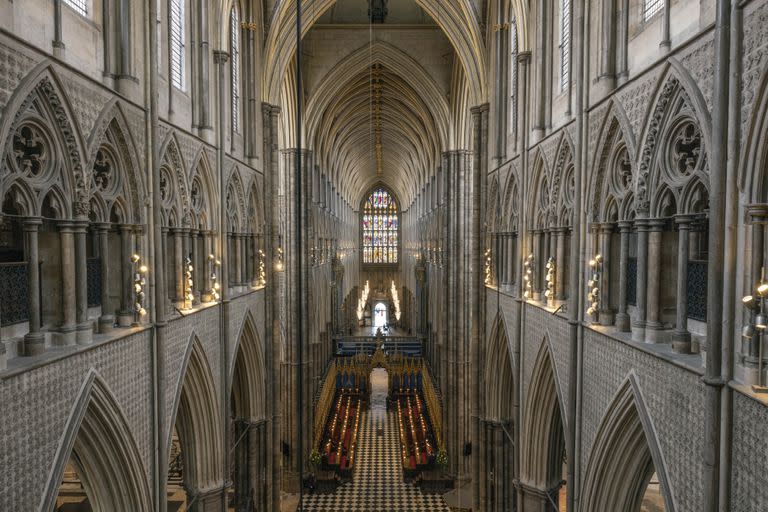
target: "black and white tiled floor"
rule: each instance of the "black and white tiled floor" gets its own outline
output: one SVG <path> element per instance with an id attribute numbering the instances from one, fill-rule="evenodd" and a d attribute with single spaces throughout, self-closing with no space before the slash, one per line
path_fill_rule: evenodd
<path id="1" fill-rule="evenodd" d="M 384 383 L 383 396 L 374 379 L 375 374 L 372 379 L 371 409 L 362 413 L 361 428 L 357 445 L 357 459 L 354 464 L 354 474 L 352 482 L 341 485 L 333 494 L 317 494 L 305 496 L 303 510 L 309 512 L 450 512 L 441 495 L 424 495 L 419 488 L 403 481 L 397 418 L 394 412 L 386 412 L 386 379 Z M 383 429 L 383 436 L 377 436 L 377 429 Z"/>

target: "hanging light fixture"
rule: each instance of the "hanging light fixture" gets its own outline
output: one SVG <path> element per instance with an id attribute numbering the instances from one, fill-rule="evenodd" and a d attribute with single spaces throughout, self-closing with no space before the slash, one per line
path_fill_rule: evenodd
<path id="1" fill-rule="evenodd" d="M 190 258 L 186 256 L 184 264 L 184 273 L 185 279 L 184 283 L 185 287 L 184 299 L 185 297 L 184 305 L 184 309 L 192 309 L 194 300 L 194 290 L 193 275 L 194 269 Z"/>
<path id="2" fill-rule="evenodd" d="M 547 272 L 545 278 L 546 282 L 545 299 L 549 306 L 554 306 L 554 301 L 556 262 L 554 258 L 550 256 L 547 261 L 546 268 Z"/>
<path id="3" fill-rule="evenodd" d="M 220 285 L 218 281 L 217 274 L 217 269 L 221 264 L 220 260 L 215 258 L 214 254 L 209 254 L 208 258 L 209 266 L 209 276 L 211 283 L 211 297 L 214 302 L 220 300 Z"/>
<path id="4" fill-rule="evenodd" d="M 259 259 L 259 271 L 258 286 L 262 287 L 266 285 L 265 258 L 264 250 L 259 249 L 258 251 Z"/>

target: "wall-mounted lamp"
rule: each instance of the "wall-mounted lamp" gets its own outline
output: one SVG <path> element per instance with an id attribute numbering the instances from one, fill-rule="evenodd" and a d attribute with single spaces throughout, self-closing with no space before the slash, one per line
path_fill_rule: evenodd
<path id="1" fill-rule="evenodd" d="M 394 314 L 396 321 L 400 321 L 401 313 L 399 299 L 398 292 L 393 279 L 392 279 L 391 286 L 391 292 L 394 309 L 395 313 Z"/>
<path id="2" fill-rule="evenodd" d="M 266 284 L 265 258 L 265 254 L 264 254 L 263 250 L 259 249 L 258 253 L 259 257 L 259 271 L 258 286 L 265 286 Z"/>
<path id="3" fill-rule="evenodd" d="M 490 285 L 492 280 L 492 255 L 491 250 L 489 247 L 485 252 L 485 268 L 484 266 L 485 279 L 484 281 L 485 285 Z"/>
<path id="4" fill-rule="evenodd" d="M 532 283 L 534 267 L 535 267 L 534 255 L 531 252 L 527 257 L 524 263 L 524 267 L 525 273 L 523 277 L 525 282 L 524 291 L 524 299 L 531 299 L 533 296 L 533 285 Z"/>
<path id="5" fill-rule="evenodd" d="M 748 354 L 753 351 L 749 350 L 753 343 L 757 343 L 758 361 L 757 360 L 758 372 L 758 383 L 752 386 L 753 391 L 757 393 L 768 393 L 768 386 L 766 386 L 765 378 L 763 374 L 764 364 L 764 342 L 763 338 L 768 325 L 768 312 L 766 312 L 766 303 L 768 300 L 768 283 L 765 279 L 765 271 L 764 266 L 761 270 L 761 276 L 755 287 L 754 295 L 747 295 L 742 298 L 742 303 L 749 312 L 750 317 L 749 323 L 743 327 L 742 334 L 743 343 L 747 348 L 741 350 Z"/>
<path id="6" fill-rule="evenodd" d="M 208 258 L 209 272 L 209 278 L 211 282 L 211 298 L 214 302 L 220 300 L 220 285 L 218 281 L 217 273 L 217 269 L 221 264 L 220 260 L 216 259 L 213 254 L 209 254 Z"/>
<path id="7" fill-rule="evenodd" d="M 148 267 L 141 263 L 141 257 L 137 254 L 133 254 L 131 257 L 132 271 L 134 278 L 133 296 L 134 308 L 134 325 L 139 325 L 142 317 L 146 316 L 145 301 L 146 274 L 148 271 Z"/>
<path id="8" fill-rule="evenodd" d="M 594 324 L 597 320 L 597 316 L 599 312 L 600 304 L 600 278 L 602 271 L 602 266 L 603 260 L 602 255 L 597 254 L 589 262 L 591 276 L 587 284 L 587 301 L 589 305 L 587 311 L 587 315 L 591 317 Z"/>
<path id="9" fill-rule="evenodd" d="M 545 278 L 546 284 L 546 288 L 544 293 L 546 301 L 548 305 L 552 306 L 554 305 L 555 291 L 555 282 L 556 262 L 554 257 L 549 257 L 546 266 L 546 270 L 547 272 Z"/>
<path id="10" fill-rule="evenodd" d="M 284 268 L 283 254 L 283 250 L 280 246 L 276 249 L 275 266 L 275 270 L 278 272 L 282 272 Z"/>
<path id="11" fill-rule="evenodd" d="M 186 256 L 184 263 L 184 275 L 185 279 L 184 284 L 185 284 L 184 297 L 185 298 L 184 305 L 184 309 L 192 309 L 194 298 L 194 290 L 193 275 L 194 269 L 190 258 Z"/>

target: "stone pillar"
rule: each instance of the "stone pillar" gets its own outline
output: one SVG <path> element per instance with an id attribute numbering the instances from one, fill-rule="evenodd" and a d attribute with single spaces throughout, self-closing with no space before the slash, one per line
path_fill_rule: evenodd
<path id="1" fill-rule="evenodd" d="M 599 323 L 604 326 L 614 325 L 614 312 L 611 306 L 611 281 L 610 277 L 611 263 L 611 248 L 612 235 L 614 228 L 614 224 L 609 223 L 599 224 L 598 239 L 599 249 L 603 262 L 600 283 L 600 298 Z"/>
<path id="2" fill-rule="evenodd" d="M 122 327 L 130 327 L 134 320 L 133 301 L 133 291 L 131 256 L 133 255 L 133 230 L 131 226 L 127 225 L 120 225 L 119 229 L 121 241 L 121 249 L 120 268 L 122 269 L 121 306 L 118 316 L 118 325 Z"/>
<path id="3" fill-rule="evenodd" d="M 201 300 L 204 302 L 212 302 L 212 289 L 213 283 L 211 277 L 211 271 L 218 273 L 215 264 L 216 257 L 213 253 L 213 240 L 214 232 L 210 230 L 202 231 L 203 237 L 203 243 L 204 247 L 203 254 L 203 259 L 204 263 L 203 268 L 203 288 Z M 210 258 L 211 254 L 215 257 L 213 263 Z"/>
<path id="4" fill-rule="evenodd" d="M 631 225 L 631 221 L 622 221 L 617 224 L 620 231 L 619 277 L 619 297 L 618 310 L 615 321 L 617 329 L 622 332 L 630 332 L 630 318 L 627 311 L 627 289 L 628 285 L 627 274 L 627 270 L 629 254 L 629 240 Z"/>
<path id="5" fill-rule="evenodd" d="M 61 277 L 61 323 L 58 329 L 54 334 L 52 341 L 61 346 L 72 345 L 76 344 L 76 314 L 77 298 L 73 227 L 72 222 L 60 222 L 58 226 L 60 239 Z"/>
<path id="6" fill-rule="evenodd" d="M 556 230 L 556 251 L 555 292 L 555 299 L 561 301 L 566 300 L 567 297 L 565 284 L 566 256 L 566 239 L 569 227 L 561 227 Z"/>
<path id="7" fill-rule="evenodd" d="M 193 289 L 194 303 L 199 304 L 200 302 L 203 278 L 205 273 L 205 266 L 204 259 L 200 257 L 200 247 L 199 238 L 200 234 L 199 230 L 193 229 L 189 233 L 191 259 L 194 270 L 193 275 Z"/>
<path id="8" fill-rule="evenodd" d="M 76 299 L 76 320 L 77 324 L 76 337 L 77 343 L 82 344 L 87 344 L 91 343 L 93 336 L 93 324 L 89 322 L 88 315 L 87 253 L 86 244 L 88 221 L 81 220 L 74 223 L 75 253 Z M 102 262 L 102 267 L 106 265 L 106 262 Z"/>
<path id="9" fill-rule="evenodd" d="M 243 283 L 242 272 L 243 265 L 242 258 L 242 234 L 238 233 L 233 233 L 232 237 L 234 254 L 234 286 L 239 289 Z"/>
<path id="10" fill-rule="evenodd" d="M 672 347 L 675 352 L 687 354 L 691 352 L 691 335 L 687 328 L 688 308 L 688 264 L 690 249 L 690 234 L 691 224 L 694 219 L 689 215 L 678 215 L 675 219 L 678 229 L 678 250 L 677 273 L 676 314 L 676 323 L 675 328 L 672 334 Z"/>
<path id="11" fill-rule="evenodd" d="M 109 237 L 110 223 L 100 223 L 97 227 L 98 231 L 99 253 L 101 261 L 101 315 L 98 321 L 99 331 L 102 335 L 109 332 L 114 328 L 115 320 L 114 311 L 109 308 L 109 280 L 111 259 L 109 257 Z"/>
<path id="12" fill-rule="evenodd" d="M 652 219 L 649 225 L 648 244 L 647 275 L 647 307 L 645 331 L 645 341 L 648 343 L 657 343 L 661 341 L 663 336 L 661 318 L 661 299 L 660 295 L 661 279 L 662 247 L 662 238 L 665 221 L 661 219 Z"/>
<path id="13" fill-rule="evenodd" d="M 533 300 L 538 300 L 542 297 L 541 290 L 541 284 L 540 279 L 541 273 L 540 269 L 547 264 L 546 263 L 543 258 L 542 249 L 541 251 L 542 231 L 540 230 L 533 230 L 533 244 L 534 266 L 531 277 L 533 280 L 532 286 L 533 290 Z"/>
<path id="14" fill-rule="evenodd" d="M 163 308 L 165 314 L 170 309 L 171 297 L 171 293 L 173 289 L 173 279 L 175 278 L 175 274 L 173 271 L 169 271 L 169 262 L 173 260 L 172 255 L 169 255 L 171 248 L 168 241 L 170 229 L 164 225 L 161 229 L 162 260 L 157 262 L 156 264 L 162 267 L 165 277 L 164 288 L 166 292 L 162 304 L 157 305 L 158 308 Z M 167 286 L 169 282 L 172 286 Z"/>
<path id="15" fill-rule="evenodd" d="M 25 356 L 35 356 L 43 353 L 45 349 L 45 338 L 41 330 L 40 279 L 38 235 L 39 226 L 43 223 L 41 218 L 24 218 L 23 227 L 25 236 L 26 256 L 27 262 L 29 325 L 29 331 L 24 337 L 21 354 Z"/>
<path id="16" fill-rule="evenodd" d="M 637 260 L 636 291 L 636 315 L 631 324 L 632 339 L 635 341 L 645 341 L 645 332 L 647 297 L 648 253 L 648 218 L 640 218 L 635 221 L 637 233 Z"/>
<path id="17" fill-rule="evenodd" d="M 516 248 L 516 236 L 512 233 L 508 238 L 508 256 L 506 261 L 508 280 L 509 286 L 511 289 L 512 283 L 516 281 L 515 270 L 515 266 L 518 259 Z"/>
<path id="18" fill-rule="evenodd" d="M 183 269 L 184 265 L 183 246 L 183 229 L 177 228 L 171 231 L 173 238 L 174 246 L 173 273 L 175 277 L 176 292 L 174 298 L 176 302 L 183 305 L 184 299 L 184 274 Z"/>

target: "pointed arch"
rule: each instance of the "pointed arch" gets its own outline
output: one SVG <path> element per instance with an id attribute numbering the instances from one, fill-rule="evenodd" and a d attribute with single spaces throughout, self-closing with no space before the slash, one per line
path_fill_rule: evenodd
<path id="1" fill-rule="evenodd" d="M 151 510 L 151 497 L 141 457 L 123 412 L 107 385 L 95 370 L 91 369 L 84 380 L 68 421 L 49 474 L 45 492 L 38 509 L 42 511 L 53 510 L 66 465 L 72 457 L 94 512 Z"/>
<path id="2" fill-rule="evenodd" d="M 239 417 L 255 421 L 266 419 L 266 374 L 263 347 L 252 314 L 248 311 L 239 332 L 233 353 L 235 354 L 229 370 L 231 387 L 230 394 L 233 400 L 234 410 Z"/>
<path id="3" fill-rule="evenodd" d="M 521 466 L 521 479 L 529 486 L 539 489 L 551 489 L 558 486 L 561 479 L 562 455 L 566 448 L 565 438 L 567 430 L 567 418 L 564 407 L 564 401 L 560 387 L 549 337 L 547 335 L 540 345 L 527 393 L 525 405 L 525 416 L 522 427 Z"/>
<path id="4" fill-rule="evenodd" d="M 654 427 L 645 407 L 636 376 L 632 372 L 619 389 L 610 404 L 598 430 L 591 452 L 584 480 L 582 496 L 583 509 L 595 512 L 638 511 L 643 497 L 644 491 L 649 479 L 655 471 L 658 477 L 667 512 L 674 512 L 676 508 L 669 483 L 666 467 L 656 436 Z"/>
<path id="5" fill-rule="evenodd" d="M 484 381 L 485 381 L 485 416 L 496 421 L 503 421 L 512 419 L 513 414 L 512 407 L 512 398 L 516 392 L 514 356 L 512 355 L 503 314 L 499 313 L 495 319 L 487 345 Z"/>
<path id="6" fill-rule="evenodd" d="M 203 346 L 197 336 L 193 333 L 188 344 L 174 402 L 173 416 L 169 425 L 175 425 L 185 462 L 184 471 L 184 483 L 187 490 L 192 492 L 213 487 L 221 482 L 223 478 L 221 474 L 223 459 L 221 441 L 223 435 L 219 415 L 220 408 L 213 377 Z M 166 434 L 166 453 L 170 453 L 173 434 L 173 428 L 169 428 Z"/>
<path id="7" fill-rule="evenodd" d="M 744 128 L 743 132 L 746 142 L 741 152 L 741 167 L 739 173 L 739 189 L 745 192 L 748 203 L 764 203 L 768 202 L 768 153 L 768 68 L 765 69 L 757 87 L 751 116 L 742 120 Z"/>

